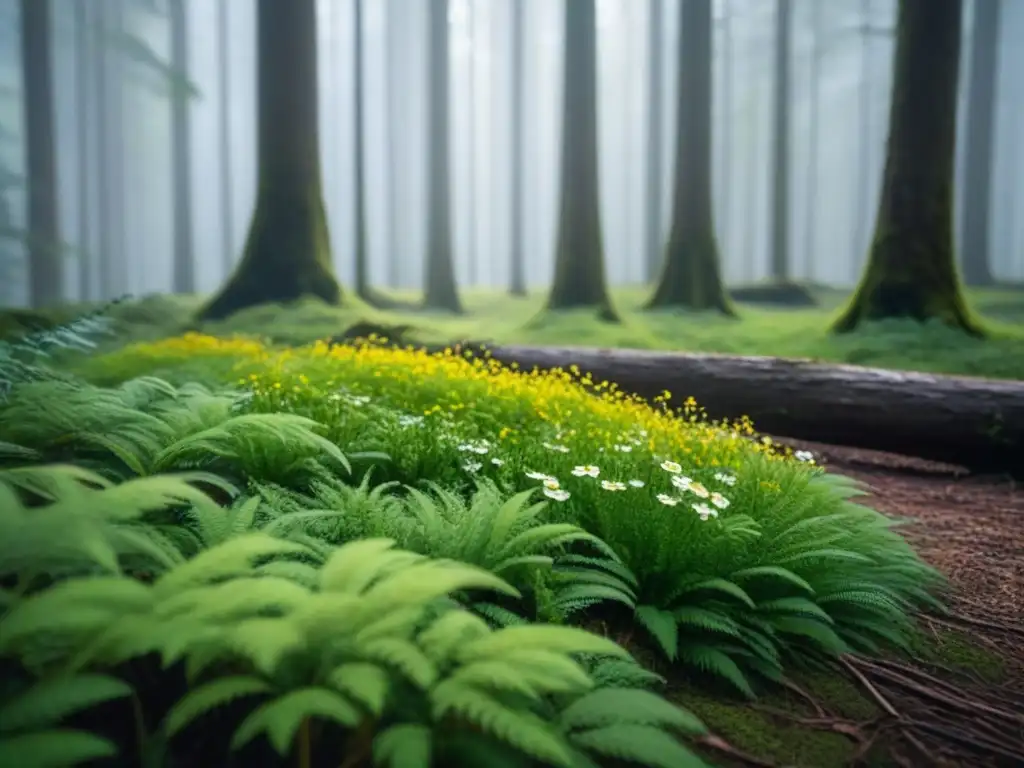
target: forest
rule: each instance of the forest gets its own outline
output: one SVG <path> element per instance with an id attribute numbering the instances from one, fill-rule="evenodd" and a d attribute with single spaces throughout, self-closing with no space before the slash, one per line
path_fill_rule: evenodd
<path id="1" fill-rule="evenodd" d="M 0 766 L 395 768 L 794 768 L 1024 765 L 1024 44 L 1024 1 L 993 0 L 0 0 Z"/>

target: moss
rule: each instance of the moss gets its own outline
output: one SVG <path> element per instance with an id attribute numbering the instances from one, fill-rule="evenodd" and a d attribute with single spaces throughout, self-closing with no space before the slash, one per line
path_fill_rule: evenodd
<path id="1" fill-rule="evenodd" d="M 846 765 L 855 754 L 856 744 L 844 735 L 800 724 L 787 718 L 753 708 L 749 704 L 710 697 L 690 688 L 683 688 L 673 692 L 672 697 L 676 702 L 694 712 L 712 731 L 738 750 L 778 765 L 796 766 L 800 768 L 825 768 Z M 780 693 L 762 696 L 757 703 L 762 706 L 787 712 L 797 717 L 808 716 L 802 705 Z M 719 754 L 708 752 L 705 757 L 714 765 L 726 765 Z"/>
<path id="2" fill-rule="evenodd" d="M 955 670 L 973 675 L 986 682 L 999 683 L 1006 679 L 1007 672 L 1004 660 L 998 653 L 980 644 L 968 633 L 955 630 L 943 630 L 927 634 L 921 631 L 915 639 L 912 647 L 913 655 L 925 663 L 932 662 Z"/>

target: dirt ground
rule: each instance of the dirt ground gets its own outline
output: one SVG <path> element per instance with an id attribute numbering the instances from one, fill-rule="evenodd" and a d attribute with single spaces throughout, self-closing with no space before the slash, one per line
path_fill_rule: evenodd
<path id="1" fill-rule="evenodd" d="M 950 615 L 923 617 L 924 626 L 937 637 L 944 631 L 954 630 L 1003 662 L 998 683 L 936 663 L 916 665 L 853 660 L 847 669 L 886 715 L 873 724 L 859 724 L 866 754 L 875 738 L 894 738 L 900 746 L 889 754 L 893 762 L 907 766 L 1024 766 L 1024 487 L 1008 478 L 972 476 L 959 468 L 874 452 L 786 440 L 787 445 L 813 451 L 829 469 L 865 482 L 872 490 L 867 503 L 890 516 L 911 519 L 902 530 L 924 559 L 948 575 L 955 592 L 948 599 Z"/>

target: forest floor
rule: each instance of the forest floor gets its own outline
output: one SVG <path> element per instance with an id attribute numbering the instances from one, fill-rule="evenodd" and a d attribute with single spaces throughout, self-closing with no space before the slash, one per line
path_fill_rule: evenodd
<path id="1" fill-rule="evenodd" d="M 524 298 L 515 298 L 498 291 L 466 291 L 462 297 L 466 313 L 460 315 L 412 310 L 417 294 L 391 293 L 397 301 L 407 302 L 409 309 L 383 312 L 372 308 L 348 293 L 342 307 L 330 307 L 313 300 L 293 306 L 265 305 L 244 311 L 223 322 L 196 324 L 192 318 L 204 299 L 198 296 L 148 296 L 116 306 L 113 312 L 129 338 L 152 339 L 197 329 L 216 335 L 244 334 L 265 337 L 277 343 L 295 345 L 337 335 L 361 320 L 388 326 L 409 325 L 405 341 L 433 342 L 467 340 L 526 345 L 571 345 L 807 358 L 876 367 L 1024 380 L 1024 289 L 1002 288 L 969 291 L 970 302 L 992 333 L 984 342 L 937 325 L 902 321 L 876 323 L 862 332 L 842 335 L 828 334 L 828 325 L 846 298 L 846 291 L 821 287 L 812 291 L 818 307 L 789 307 L 738 302 L 738 319 L 674 311 L 642 312 L 647 289 L 626 287 L 612 293 L 623 322 L 614 325 L 597 321 L 591 312 L 545 313 L 543 292 Z M 38 312 L 0 311 L 0 337 L 38 320 Z M 82 306 L 67 305 L 49 314 L 59 319 L 80 315 Z"/>
<path id="2" fill-rule="evenodd" d="M 924 559 L 948 576 L 954 591 L 949 597 L 950 615 L 924 616 L 917 658 L 851 662 L 840 679 L 833 674 L 807 673 L 789 693 L 751 704 L 730 703 L 681 687 L 677 698 L 702 718 L 721 740 L 707 744 L 707 759 L 726 768 L 737 766 L 813 768 L 844 765 L 897 766 L 1024 766 L 1024 488 L 1003 477 L 971 477 L 957 468 L 883 453 L 785 440 L 794 448 L 813 451 L 829 469 L 862 481 L 872 490 L 866 504 L 907 523 L 902 531 Z"/>

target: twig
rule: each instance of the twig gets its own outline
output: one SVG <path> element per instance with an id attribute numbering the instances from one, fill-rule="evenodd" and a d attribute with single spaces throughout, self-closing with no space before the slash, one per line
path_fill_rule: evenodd
<path id="1" fill-rule="evenodd" d="M 911 721 L 906 724 L 922 731 L 930 732 L 946 739 L 951 740 L 980 751 L 987 751 L 995 753 L 1019 763 L 1024 761 L 1024 751 L 1018 750 L 1015 745 L 1006 745 L 973 735 L 963 733 L 947 724 L 939 725 L 922 721 Z"/>
<path id="2" fill-rule="evenodd" d="M 795 683 L 783 677 L 779 682 L 786 688 L 796 694 L 812 706 L 817 716 L 824 718 L 830 715 L 811 694 Z"/>
<path id="3" fill-rule="evenodd" d="M 900 720 L 900 715 L 892 705 L 858 669 L 850 662 L 848 657 L 844 655 L 839 657 L 839 663 L 845 667 L 871 695 L 878 705 L 888 714 L 895 719 Z"/>
<path id="4" fill-rule="evenodd" d="M 964 624 L 981 628 L 984 628 L 1016 635 L 1024 636 L 1024 627 L 1001 622 L 997 622 L 973 618 L 962 614 L 951 613 L 943 617 L 928 615 L 928 620 L 956 629 L 962 628 L 957 624 Z"/>
<path id="5" fill-rule="evenodd" d="M 737 749 L 721 738 L 713 734 L 709 734 L 697 739 L 696 743 L 726 755 L 738 761 L 746 764 L 755 768 L 787 768 L 784 766 L 777 766 L 773 763 L 762 760 L 755 756 Z"/>

